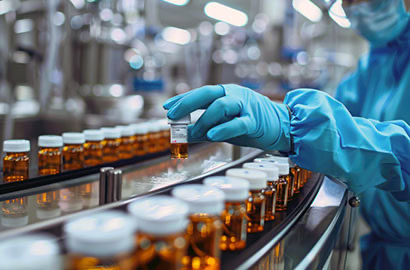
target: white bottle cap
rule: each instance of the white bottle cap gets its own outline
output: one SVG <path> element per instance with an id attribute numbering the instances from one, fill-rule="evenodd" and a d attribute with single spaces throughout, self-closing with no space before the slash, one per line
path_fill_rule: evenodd
<path id="1" fill-rule="evenodd" d="M 171 192 L 173 196 L 187 203 L 189 207 L 189 213 L 192 214 L 202 213 L 219 216 L 224 208 L 224 193 L 220 190 L 214 187 L 196 184 L 190 184 L 176 187 Z"/>
<path id="2" fill-rule="evenodd" d="M 88 256 L 103 257 L 114 256 L 123 253 L 131 252 L 135 247 L 135 235 L 137 227 L 134 219 L 126 214 L 118 211 L 107 211 L 88 216 L 84 216 L 70 221 L 64 226 L 64 230 L 66 237 L 67 248 L 69 252 Z"/>
<path id="3" fill-rule="evenodd" d="M 146 124 L 140 123 L 142 124 L 135 124 L 129 125 L 134 128 L 134 133 L 138 135 L 144 135 L 148 133 L 148 126 Z"/>
<path id="4" fill-rule="evenodd" d="M 82 144 L 85 142 L 85 138 L 83 133 L 71 132 L 66 132 L 68 133 L 63 133 L 63 140 L 64 144 Z"/>
<path id="5" fill-rule="evenodd" d="M 212 177 L 209 177 L 204 180 L 204 185 L 208 186 L 212 186 L 217 188 L 223 191 L 225 195 L 225 200 L 231 202 L 244 201 L 248 198 L 249 188 L 249 183 L 246 179 L 235 178 L 223 176 L 216 176 Z"/>
<path id="6" fill-rule="evenodd" d="M 83 133 L 85 137 L 85 141 L 102 141 L 104 138 L 104 134 L 101 130 L 95 129 L 87 129 L 89 130 L 84 130 Z"/>
<path id="7" fill-rule="evenodd" d="M 161 127 L 159 123 L 157 122 L 159 121 L 149 121 L 151 122 L 147 122 L 146 125 L 148 129 L 148 133 L 152 133 L 159 132 L 161 129 Z"/>
<path id="8" fill-rule="evenodd" d="M 125 137 L 132 136 L 135 134 L 133 128 L 129 126 L 116 126 L 120 131 L 121 137 Z"/>
<path id="9" fill-rule="evenodd" d="M 264 158 L 255 159 L 255 162 L 264 162 L 269 160 L 275 161 L 281 163 L 288 163 L 290 167 L 294 167 L 296 166 L 294 162 L 290 159 L 286 157 L 272 156 L 268 156 L 270 157 Z"/>
<path id="10" fill-rule="evenodd" d="M 266 173 L 263 172 L 258 170 L 242 169 L 230 169 L 226 171 L 226 176 L 231 177 L 244 179 L 248 181 L 250 185 L 250 190 L 260 190 L 266 187 L 267 185 L 267 177 Z"/>
<path id="11" fill-rule="evenodd" d="M 51 135 L 43 135 L 38 137 L 38 146 L 41 147 L 62 147 L 63 145 L 63 140 L 61 136 Z"/>
<path id="12" fill-rule="evenodd" d="M 5 152 L 14 153 L 29 152 L 30 150 L 30 142 L 27 140 L 7 140 L 3 142 L 3 151 Z"/>
<path id="13" fill-rule="evenodd" d="M 278 180 L 279 176 L 279 170 L 277 166 L 275 164 L 271 163 L 261 163 L 253 162 L 251 163 L 247 163 L 243 164 L 243 168 L 250 169 L 259 170 L 266 173 L 268 178 L 268 181 L 274 181 Z"/>
<path id="14" fill-rule="evenodd" d="M 30 235 L 25 235 L 11 238 L 0 243 L 0 270 L 33 270 L 54 269 L 58 270 L 62 269 L 62 265 L 59 246 L 58 247 L 57 239 L 47 234 L 34 234 Z"/>
<path id="15" fill-rule="evenodd" d="M 119 129 L 117 128 L 102 128 L 99 130 L 103 131 L 103 132 L 105 139 L 117 139 L 121 137 L 121 133 Z"/>
<path id="16" fill-rule="evenodd" d="M 187 124 L 187 125 L 191 123 L 191 116 L 190 114 L 188 115 L 183 117 L 177 120 L 168 119 L 168 123 L 171 124 Z"/>
<path id="17" fill-rule="evenodd" d="M 187 218 L 188 214 L 188 207 L 186 203 L 177 199 L 167 196 L 160 195 L 162 196 L 156 196 L 139 199 L 128 205 L 128 211 L 137 220 L 139 231 L 149 234 L 159 236 L 167 235 L 184 232 L 187 228 L 188 222 Z"/>
<path id="18" fill-rule="evenodd" d="M 288 175 L 289 173 L 289 163 L 285 162 L 287 163 L 278 162 L 272 159 L 255 159 L 254 161 L 256 162 L 268 164 L 273 164 L 277 167 L 279 171 L 279 175 Z"/>
<path id="19" fill-rule="evenodd" d="M 170 127 L 167 121 L 165 121 L 161 120 L 160 123 L 160 125 L 161 131 L 165 131 L 170 129 Z"/>

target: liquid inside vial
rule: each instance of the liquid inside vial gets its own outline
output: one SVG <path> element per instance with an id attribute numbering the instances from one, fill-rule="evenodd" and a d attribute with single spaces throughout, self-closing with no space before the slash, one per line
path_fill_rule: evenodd
<path id="1" fill-rule="evenodd" d="M 246 211 L 246 207 L 244 202 L 225 202 L 225 209 L 221 214 L 223 233 L 220 246 L 221 250 L 231 250 L 229 251 L 239 250 L 245 248 L 246 244 L 247 224 Z"/>
<path id="2" fill-rule="evenodd" d="M 103 142 L 103 162 L 105 163 L 114 162 L 118 160 L 119 158 L 119 149 L 121 141 L 121 139 L 117 138 L 119 139 L 104 139 Z"/>
<path id="3" fill-rule="evenodd" d="M 288 201 L 289 201 L 293 200 L 294 194 L 295 179 L 292 174 L 288 174 L 290 175 L 285 176 L 286 181 L 287 179 L 288 185 Z"/>
<path id="4" fill-rule="evenodd" d="M 64 171 L 74 170 L 83 168 L 84 166 L 84 149 L 82 144 L 65 144 L 63 148 L 63 167 Z"/>
<path id="5" fill-rule="evenodd" d="M 29 160 L 28 153 L 24 152 L 20 153 L 7 153 L 3 159 L 3 182 L 12 182 L 21 181 L 25 180 L 29 178 Z"/>
<path id="6" fill-rule="evenodd" d="M 61 152 L 59 147 L 41 147 L 38 153 L 38 172 L 40 176 L 51 175 L 57 174 L 61 172 Z"/>
<path id="7" fill-rule="evenodd" d="M 277 194 L 276 207 L 276 211 L 284 211 L 287 209 L 288 195 L 288 183 L 285 177 L 281 176 L 280 177 L 277 184 Z"/>
<path id="8" fill-rule="evenodd" d="M 119 159 L 126 159 L 131 158 L 133 157 L 134 149 L 134 138 L 131 136 L 123 136 L 125 137 L 121 137 L 121 140 L 119 148 Z"/>
<path id="9" fill-rule="evenodd" d="M 190 223 L 187 229 L 187 236 L 189 240 L 187 256 L 183 260 L 184 264 L 190 269 L 220 269 L 220 243 L 222 232 L 222 223 L 219 217 L 200 213 L 202 214 L 194 214 L 190 216 Z"/>
<path id="10" fill-rule="evenodd" d="M 248 233 L 252 233 L 259 232 L 263 231 L 264 227 L 266 200 L 265 196 L 258 190 L 251 190 L 248 198 L 246 203 L 247 209 L 248 224 L 247 229 Z"/>
<path id="11" fill-rule="evenodd" d="M 137 237 L 138 248 L 136 253 L 137 263 L 137 269 L 150 269 L 157 270 L 166 269 L 175 270 L 182 269 L 182 262 L 187 250 L 187 242 L 184 234 L 180 233 L 163 236 L 155 236 L 144 233 L 139 233 Z"/>
<path id="12" fill-rule="evenodd" d="M 120 254 L 114 257 L 110 257 L 106 259 L 104 258 L 99 258 L 87 256 L 83 256 L 74 254 L 70 254 L 68 257 L 70 264 L 69 270 L 92 270 L 96 269 L 107 270 L 131 270 L 135 269 L 136 262 L 136 258 L 130 254 Z"/>
<path id="13" fill-rule="evenodd" d="M 263 191 L 263 193 L 266 199 L 265 220 L 267 221 L 275 220 L 276 197 L 277 197 L 276 190 L 276 185 L 274 181 L 269 181 L 267 182 L 267 186 Z"/>
<path id="14" fill-rule="evenodd" d="M 291 167 L 291 172 L 295 180 L 294 190 L 294 194 L 299 194 L 300 192 L 301 185 L 300 172 L 300 168 L 296 166 L 292 168 Z"/>
<path id="15" fill-rule="evenodd" d="M 148 133 L 148 152 L 151 153 L 155 153 L 161 150 L 160 148 L 161 146 L 161 132 L 159 131 L 154 131 L 156 132 L 152 132 Z"/>
<path id="16" fill-rule="evenodd" d="M 84 162 L 85 166 L 89 167 L 99 165 L 103 163 L 103 145 L 101 141 L 86 141 L 84 145 Z"/>
<path id="17" fill-rule="evenodd" d="M 180 159 L 187 159 L 188 157 L 188 126 L 186 125 L 177 125 L 173 124 L 171 125 L 170 148 L 171 154 L 171 158 Z"/>
<path id="18" fill-rule="evenodd" d="M 142 156 L 148 153 L 148 135 L 146 134 L 139 134 L 141 135 L 136 135 L 136 139 L 134 143 L 135 144 L 134 148 L 135 150 L 135 154 L 138 156 Z"/>

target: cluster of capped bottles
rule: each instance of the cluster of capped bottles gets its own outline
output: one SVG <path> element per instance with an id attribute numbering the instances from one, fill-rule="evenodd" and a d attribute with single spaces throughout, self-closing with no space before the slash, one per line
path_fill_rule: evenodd
<path id="1" fill-rule="evenodd" d="M 245 163 L 241 169 L 231 169 L 226 172 L 226 176 L 218 176 L 206 178 L 202 185 L 196 184 L 181 185 L 173 189 L 170 196 L 153 196 L 139 199 L 128 205 L 128 213 L 116 211 L 109 211 L 81 217 L 69 221 L 64 225 L 66 258 L 63 263 L 58 255 L 60 251 L 57 241 L 49 236 L 30 235 L 4 242 L 0 246 L 0 257 L 4 254 L 1 250 L 10 250 L 11 245 L 28 256 L 40 256 L 30 248 L 41 240 L 42 244 L 41 261 L 45 269 L 67 269 L 74 270 L 97 269 L 220 269 L 220 251 L 233 251 L 245 248 L 247 234 L 263 231 L 265 222 L 275 220 L 275 211 L 284 211 L 287 207 L 287 201 L 297 195 L 310 176 L 310 172 L 288 163 L 288 159 L 270 157 L 262 159 L 257 159 L 251 163 Z M 3 261 L 10 266 L 16 258 L 9 256 L 0 259 L 0 266 Z M 21 254 L 15 257 L 21 258 Z"/>
<path id="2" fill-rule="evenodd" d="M 169 126 L 166 121 L 159 120 L 140 124 L 134 124 L 127 126 L 119 126 L 111 128 L 106 128 L 85 130 L 81 133 L 73 132 L 63 133 L 62 136 L 50 135 L 43 135 L 38 137 L 38 173 L 40 176 L 57 174 L 63 171 L 69 171 L 130 158 L 163 151 L 170 149 L 170 131 Z M 3 182 L 9 182 L 21 181 L 29 178 L 29 162 L 30 142 L 27 140 L 5 140 L 3 146 L 3 151 L 5 155 L 3 159 Z"/>

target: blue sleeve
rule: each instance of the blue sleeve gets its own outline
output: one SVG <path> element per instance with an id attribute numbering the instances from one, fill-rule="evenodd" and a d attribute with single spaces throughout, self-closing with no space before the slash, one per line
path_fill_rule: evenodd
<path id="1" fill-rule="evenodd" d="M 352 116 L 343 104 L 323 92 L 307 89 L 299 89 L 288 93 L 284 102 L 291 108 L 292 114 L 290 125 L 290 132 L 294 138 L 294 154 L 290 156 L 293 161 L 304 168 L 330 175 L 344 181 L 353 192 L 360 193 L 371 187 L 376 187 L 391 192 L 399 201 L 410 201 L 410 127 L 403 121 L 393 121 L 381 122 Z"/>
<path id="2" fill-rule="evenodd" d="M 362 96 L 362 90 L 366 90 L 367 88 L 366 86 L 362 85 L 363 81 L 366 81 L 366 70 L 368 70 L 368 56 L 366 55 L 359 60 L 358 65 L 356 71 L 348 75 L 342 80 L 337 89 L 335 95 L 335 99 L 343 103 L 345 106 L 353 116 L 359 116 L 361 112 L 361 103 L 363 99 Z"/>

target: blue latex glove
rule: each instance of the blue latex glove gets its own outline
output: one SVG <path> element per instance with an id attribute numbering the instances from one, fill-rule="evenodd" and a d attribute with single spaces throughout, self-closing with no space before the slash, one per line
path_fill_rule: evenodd
<path id="1" fill-rule="evenodd" d="M 266 97 L 247 88 L 232 84 L 227 85 L 205 86 L 172 98 L 167 101 L 163 106 L 168 112 L 168 118 L 176 120 L 190 113 L 199 109 L 207 109 L 204 113 L 194 125 L 189 127 L 189 142 L 205 140 L 216 141 L 226 141 L 236 145 L 253 147 L 265 150 L 271 150 L 290 151 L 289 131 L 290 127 L 289 119 L 289 115 L 286 105 L 274 103 Z"/>

